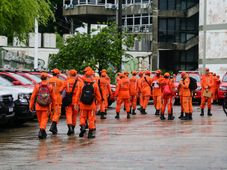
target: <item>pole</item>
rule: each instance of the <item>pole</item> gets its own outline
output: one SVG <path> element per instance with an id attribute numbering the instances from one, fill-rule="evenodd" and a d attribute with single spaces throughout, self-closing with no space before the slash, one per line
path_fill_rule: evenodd
<path id="1" fill-rule="evenodd" d="M 36 18 L 35 20 L 35 32 L 34 47 L 34 70 L 37 70 L 38 68 L 38 22 Z"/>
<path id="2" fill-rule="evenodd" d="M 119 51 L 123 50 L 122 49 L 122 0 L 118 0 L 118 4 L 117 19 L 117 24 L 118 28 L 119 38 L 121 40 L 119 46 Z M 122 69 L 122 56 L 120 56 L 120 62 L 119 71 L 123 70 Z"/>
<path id="3" fill-rule="evenodd" d="M 203 52 L 202 67 L 203 70 L 202 71 L 204 74 L 206 63 L 205 65 L 206 53 L 206 41 L 207 35 L 206 37 L 207 33 L 206 28 L 207 23 L 206 18 L 207 20 L 206 14 L 207 16 L 207 4 L 206 0 L 204 0 L 204 12 L 203 16 L 204 14 L 203 19 L 204 19 L 203 26 Z"/>

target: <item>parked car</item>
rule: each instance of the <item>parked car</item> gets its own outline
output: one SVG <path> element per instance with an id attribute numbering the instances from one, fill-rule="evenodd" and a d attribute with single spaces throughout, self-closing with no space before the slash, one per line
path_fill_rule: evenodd
<path id="1" fill-rule="evenodd" d="M 226 72 L 223 77 L 218 90 L 218 100 L 219 104 L 222 104 L 223 100 L 225 97 L 226 94 L 227 96 L 227 72 Z"/>
<path id="2" fill-rule="evenodd" d="M 22 76 L 12 72 L 0 72 L 0 77 L 1 77 L 8 80 L 9 81 L 14 85 L 17 86 L 22 86 L 26 87 L 28 86 L 32 87 L 34 86 L 32 81 L 29 80 Z"/>
<path id="3" fill-rule="evenodd" d="M 35 114 L 35 112 L 30 112 L 29 109 L 29 102 L 31 94 L 32 94 L 33 88 L 20 86 L 15 86 L 9 81 L 1 77 L 0 78 L 0 89 L 4 91 L 9 91 L 12 95 L 13 96 L 14 110 L 15 114 L 13 122 L 17 124 L 22 124 L 29 120 L 34 118 Z"/>
<path id="4" fill-rule="evenodd" d="M 24 77 L 29 80 L 32 81 L 32 82 L 35 86 L 36 83 L 40 83 L 41 81 L 42 80 L 38 77 L 34 75 L 24 72 L 16 72 L 16 74 L 17 74 Z"/>
<path id="5" fill-rule="evenodd" d="M 11 95 L 9 91 L 5 91 L 4 89 L 0 88 L 0 125 L 4 125 L 8 123 L 9 121 L 13 119 L 15 115 L 14 110 L 14 105 L 12 93 Z"/>
<path id="6" fill-rule="evenodd" d="M 31 75 L 34 75 L 40 78 L 41 74 L 41 72 L 30 72 Z M 48 79 L 54 76 L 50 75 L 52 74 L 47 73 L 48 78 L 47 76 Z"/>
<path id="7" fill-rule="evenodd" d="M 200 103 L 201 99 L 201 89 L 202 91 L 201 82 L 201 78 L 199 72 L 195 71 L 184 71 L 189 74 L 190 77 L 194 78 L 197 82 L 197 88 L 193 93 L 193 102 L 195 102 Z M 175 86 L 175 104 L 179 104 L 180 102 L 179 94 L 178 90 L 178 86 L 181 79 L 181 72 L 179 72 L 176 77 L 176 80 L 174 84 Z"/>

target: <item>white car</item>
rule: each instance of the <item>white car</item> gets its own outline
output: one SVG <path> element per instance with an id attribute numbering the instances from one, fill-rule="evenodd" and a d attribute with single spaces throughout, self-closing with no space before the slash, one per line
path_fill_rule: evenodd
<path id="1" fill-rule="evenodd" d="M 31 94 L 32 94 L 33 88 L 29 87 L 18 86 L 14 86 L 12 83 L 5 79 L 1 77 L 0 78 L 0 89 L 1 89 L 5 91 L 9 91 L 11 95 L 12 93 L 14 103 L 15 121 L 15 123 L 20 124 L 21 124 L 29 120 L 34 118 L 35 113 L 31 113 L 29 110 L 29 102 Z"/>

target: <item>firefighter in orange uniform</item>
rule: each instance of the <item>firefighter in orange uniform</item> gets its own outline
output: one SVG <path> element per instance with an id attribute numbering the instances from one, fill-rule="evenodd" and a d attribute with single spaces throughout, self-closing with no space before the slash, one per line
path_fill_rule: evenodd
<path id="1" fill-rule="evenodd" d="M 112 93 L 109 81 L 106 79 L 107 75 L 106 72 L 101 72 L 101 76 L 98 81 L 97 84 L 98 82 L 99 89 L 101 96 L 102 100 L 101 101 L 100 107 L 101 117 L 99 118 L 104 119 L 106 119 L 105 115 L 107 114 L 106 111 L 107 113 L 108 99 L 109 95 L 112 95 Z"/>
<path id="2" fill-rule="evenodd" d="M 161 86 L 160 87 L 161 81 L 164 79 L 161 76 L 161 71 L 159 70 L 157 70 L 155 74 L 157 74 L 153 77 L 152 82 L 152 86 L 153 94 L 152 92 L 153 96 L 154 106 L 156 110 L 155 115 L 159 115 L 160 113 L 162 101 L 162 97 Z"/>
<path id="3" fill-rule="evenodd" d="M 75 107 L 76 93 L 80 84 L 80 81 L 77 76 L 76 78 L 77 72 L 76 70 L 70 70 L 68 79 L 64 82 L 64 85 L 61 91 L 65 90 L 67 94 L 73 93 L 72 94 L 72 103 L 65 107 L 66 113 L 66 121 L 68 128 L 67 136 L 68 134 L 69 136 L 74 134 L 74 130 L 76 125 L 76 119 L 78 112 L 78 108 Z M 75 86 L 74 89 L 73 91 L 73 86 Z"/>
<path id="4" fill-rule="evenodd" d="M 214 82 L 212 77 L 209 73 L 209 69 L 207 68 L 206 67 L 205 72 L 206 70 L 205 75 L 203 75 L 201 83 L 202 89 L 201 103 L 200 108 L 201 108 L 201 112 L 200 116 L 204 116 L 204 109 L 207 102 L 208 106 L 208 116 L 212 116 L 211 110 L 212 102 L 212 97 L 207 97 L 203 96 L 203 93 L 205 93 L 205 91 L 209 93 L 212 93 L 212 89 Z"/>
<path id="5" fill-rule="evenodd" d="M 186 73 L 184 72 L 181 73 L 181 76 L 182 80 L 181 78 L 180 82 L 178 86 L 178 92 L 180 101 L 181 109 L 181 113 L 179 117 L 177 118 L 182 119 L 184 118 L 184 114 L 183 99 L 183 86 L 180 84 L 183 84 L 183 77 L 184 77 Z"/>
<path id="6" fill-rule="evenodd" d="M 89 130 L 88 134 L 88 138 L 95 138 L 95 134 L 96 128 L 95 122 L 96 116 L 95 118 L 96 112 L 96 103 L 100 103 L 101 101 L 101 96 L 99 90 L 98 85 L 94 80 L 93 75 L 92 77 L 93 71 L 91 68 L 86 68 L 86 70 L 85 74 L 82 78 L 82 80 L 83 80 L 81 84 L 78 88 L 76 95 L 76 99 L 75 104 L 76 102 L 76 107 L 79 107 L 80 109 L 80 128 L 81 126 L 79 137 L 83 137 L 85 132 L 86 132 L 86 121 L 88 118 L 88 126 Z"/>
<path id="7" fill-rule="evenodd" d="M 47 79 L 47 73 L 41 73 L 41 78 L 42 82 L 35 85 L 33 92 L 30 99 L 29 106 L 30 111 L 32 111 L 36 110 L 36 113 L 39 124 L 40 130 L 38 135 L 39 139 L 45 139 L 47 135 L 46 132 L 46 127 L 48 120 L 48 115 L 50 111 L 52 104 L 52 107 L 55 107 L 55 98 L 52 86 L 48 84 Z"/>
<path id="8" fill-rule="evenodd" d="M 161 111 L 160 119 L 163 120 L 165 120 L 165 116 L 164 115 L 166 106 L 168 106 L 168 120 L 174 120 L 175 117 L 173 116 L 172 109 L 172 100 L 174 93 L 173 95 L 174 91 L 174 85 L 171 79 L 170 80 L 170 75 L 168 72 L 164 74 L 164 78 L 160 83 L 162 87 L 162 95 L 163 103 Z"/>
<path id="9" fill-rule="evenodd" d="M 55 99 L 56 99 L 55 104 L 55 108 L 52 107 L 51 119 L 52 123 L 50 128 L 49 131 L 53 133 L 51 134 L 57 134 L 58 130 L 57 129 L 57 124 L 61 115 L 62 98 L 61 94 L 61 90 L 64 84 L 64 82 L 58 78 L 58 76 L 60 73 L 61 72 L 57 69 L 53 69 L 52 71 L 53 77 L 48 80 L 48 84 L 52 85 L 54 93 Z"/>
<path id="10" fill-rule="evenodd" d="M 116 114 L 115 119 L 119 119 L 120 117 L 120 113 L 121 105 L 124 103 L 125 108 L 127 113 L 127 117 L 129 120 L 130 116 L 130 91 L 129 93 L 130 82 L 128 78 L 122 73 L 121 75 L 120 73 L 120 78 L 121 78 L 118 83 L 116 89 L 115 93 L 115 97 L 117 97 Z"/>
<path id="11" fill-rule="evenodd" d="M 141 108 L 137 109 L 141 111 L 142 109 L 143 102 L 143 98 L 141 92 L 141 84 L 144 74 L 143 70 L 142 72 L 141 70 L 139 73 L 138 86 L 137 84 L 138 88 L 138 94 L 140 107 Z"/>
<path id="12" fill-rule="evenodd" d="M 183 109 L 185 113 L 185 117 L 184 117 L 180 120 L 192 120 L 192 114 L 193 110 L 192 105 L 192 94 L 189 88 L 190 80 L 188 74 L 185 73 L 183 77 L 181 78 L 184 79 L 180 82 L 180 86 L 181 86 L 183 90 L 182 91 L 182 95 Z"/>
<path id="13" fill-rule="evenodd" d="M 131 103 L 132 111 L 132 115 L 136 115 L 136 111 L 135 113 L 137 103 L 138 87 L 138 81 L 137 76 L 136 78 L 137 73 L 136 71 L 132 71 L 132 77 L 130 79 L 130 89 Z"/>
<path id="14" fill-rule="evenodd" d="M 145 70 L 145 76 L 142 78 L 141 83 L 140 92 L 141 90 L 143 104 L 142 107 L 141 114 L 147 114 L 146 109 L 150 99 L 151 95 L 151 90 L 152 78 L 150 77 L 151 73 L 148 69 L 146 72 Z"/>

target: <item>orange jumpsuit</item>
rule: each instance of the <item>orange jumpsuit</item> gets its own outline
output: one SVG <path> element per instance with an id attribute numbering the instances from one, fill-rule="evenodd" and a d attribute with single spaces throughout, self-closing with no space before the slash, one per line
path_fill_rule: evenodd
<path id="1" fill-rule="evenodd" d="M 161 114 L 164 115 L 166 106 L 168 105 L 168 115 L 171 115 L 172 113 L 172 102 L 173 94 L 174 85 L 171 79 L 163 79 L 161 83 L 161 85 L 162 87 L 168 85 L 170 89 L 172 92 L 172 94 L 171 94 L 167 96 L 166 97 L 163 93 L 162 100 L 163 98 L 162 107 Z"/>
<path id="2" fill-rule="evenodd" d="M 200 109 L 204 109 L 207 101 L 208 106 L 208 109 L 211 109 L 212 103 L 212 97 L 210 98 L 205 97 L 204 98 L 203 93 L 206 89 L 210 92 L 212 92 L 212 88 L 214 83 L 213 78 L 211 75 L 204 75 L 201 82 L 202 90 L 201 103 L 200 107 L 202 108 Z"/>
<path id="3" fill-rule="evenodd" d="M 137 101 L 138 89 L 138 80 L 136 76 L 132 76 L 130 79 L 130 87 L 129 87 L 131 99 L 131 103 L 133 110 L 136 110 Z"/>
<path id="4" fill-rule="evenodd" d="M 47 85 L 50 86 L 47 88 L 49 88 L 52 101 L 52 103 L 48 106 L 41 106 L 37 103 L 35 103 L 36 97 L 37 97 L 40 85 L 41 84 L 36 84 L 34 88 L 33 92 L 30 99 L 29 106 L 30 110 L 34 110 L 34 106 L 35 104 L 35 108 L 37 117 L 39 124 L 40 129 L 44 129 L 45 131 L 48 120 L 48 113 L 49 115 L 51 104 L 53 108 L 55 105 L 55 97 L 54 92 L 52 86 L 48 85 L 48 84 L 47 81 L 43 81 L 41 82 L 43 85 Z"/>
<path id="5" fill-rule="evenodd" d="M 89 130 L 95 130 L 96 128 L 95 122 L 96 118 L 96 112 L 95 114 L 96 108 L 96 103 L 100 103 L 101 99 L 101 96 L 99 90 L 98 85 L 94 80 L 93 78 L 87 78 L 85 75 L 82 79 L 83 81 L 79 84 L 78 89 L 76 93 L 75 104 L 78 105 L 79 105 L 80 111 L 80 126 L 86 126 L 86 121 L 88 118 L 88 122 Z M 91 105 L 87 105 L 80 102 L 80 97 L 82 93 L 83 85 L 84 87 L 84 82 L 91 83 L 93 83 L 95 99 Z"/>
<path id="6" fill-rule="evenodd" d="M 143 105 L 143 98 L 141 92 L 141 85 L 143 77 L 142 75 L 138 80 L 138 86 L 137 84 L 138 88 L 139 101 L 141 108 Z"/>
<path id="7" fill-rule="evenodd" d="M 154 106 L 156 110 L 157 111 L 159 112 L 160 111 L 162 106 L 161 107 L 162 99 L 162 94 L 161 87 L 161 83 L 163 80 L 163 78 L 159 76 L 160 77 L 155 76 L 154 78 L 153 76 L 152 83 L 153 90 L 152 88 L 153 94 L 152 92 L 153 96 Z"/>
<path id="8" fill-rule="evenodd" d="M 142 101 L 143 101 L 142 106 L 143 109 L 146 110 L 148 104 L 151 96 L 151 89 L 152 79 L 151 77 L 146 75 L 146 76 L 142 78 L 141 83 L 141 87 Z"/>
<path id="9" fill-rule="evenodd" d="M 53 76 L 52 78 L 48 79 L 48 84 L 52 85 L 55 98 L 56 99 L 55 104 L 55 108 L 52 109 L 54 109 L 52 113 L 51 114 L 51 118 L 52 122 L 56 122 L 56 123 L 58 122 L 61 115 L 61 111 L 62 101 L 61 89 L 63 88 L 64 84 L 64 82 L 58 78 L 56 77 L 58 76 Z"/>
<path id="10" fill-rule="evenodd" d="M 182 93 L 183 111 L 184 109 L 185 114 L 190 115 L 192 115 L 193 110 L 192 107 L 192 95 L 190 90 L 189 88 L 190 80 L 188 77 L 181 82 L 184 84 L 181 84 L 182 88 L 183 88 Z"/>
<path id="11" fill-rule="evenodd" d="M 62 91 L 65 89 L 66 93 L 68 93 L 72 92 L 72 89 L 75 81 L 77 81 L 74 91 L 73 90 L 72 104 L 71 104 L 65 108 L 66 110 L 66 119 L 67 125 L 71 125 L 76 126 L 76 119 L 78 112 L 78 110 L 75 110 L 74 107 L 76 99 L 76 93 L 81 82 L 78 78 L 74 77 L 69 77 L 64 83 L 64 85 Z"/>
<path id="12" fill-rule="evenodd" d="M 126 107 L 126 112 L 129 113 L 130 111 L 130 94 L 129 90 L 130 86 L 130 82 L 128 78 L 125 77 L 121 79 L 118 83 L 116 88 L 115 95 L 117 98 L 116 113 L 120 113 L 121 106 L 124 102 L 125 109 Z"/>
<path id="13" fill-rule="evenodd" d="M 181 110 L 182 115 L 184 113 L 183 100 L 183 86 L 182 88 L 181 83 L 183 83 L 183 81 L 181 80 L 178 87 L 179 96 L 180 100 Z"/>

